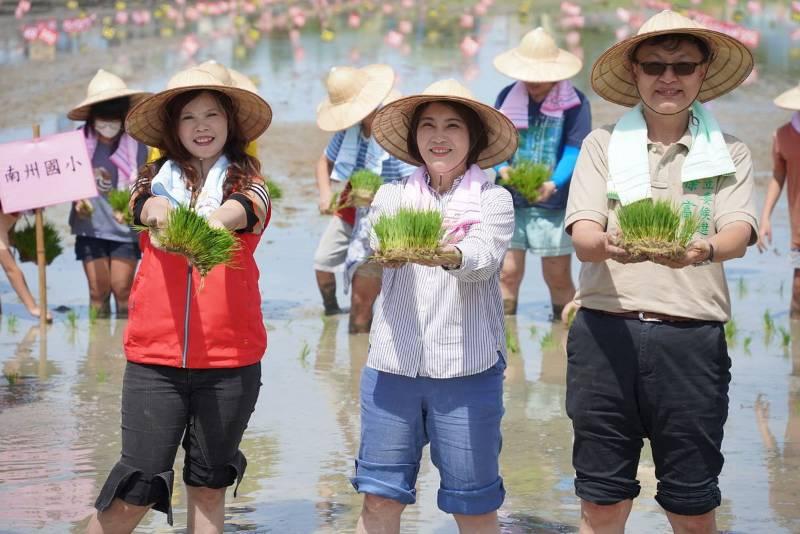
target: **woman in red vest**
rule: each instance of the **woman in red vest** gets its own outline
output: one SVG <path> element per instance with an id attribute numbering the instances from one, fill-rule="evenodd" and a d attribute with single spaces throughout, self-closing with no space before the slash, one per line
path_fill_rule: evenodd
<path id="1" fill-rule="evenodd" d="M 171 79 L 166 90 L 143 101 L 132 110 L 125 124 L 129 134 L 144 144 L 160 149 L 163 157 L 143 167 L 133 187 L 131 204 L 135 222 L 154 228 L 164 227 L 170 210 L 179 205 L 190 205 L 212 225 L 236 232 L 240 246 L 232 267 L 219 266 L 210 271 L 200 287 L 199 273 L 183 257 L 160 250 L 147 232 L 141 234 L 142 262 L 133 284 L 124 343 L 127 362 L 122 394 L 122 452 L 99 495 L 88 532 L 131 532 L 151 507 L 166 513 L 172 525 L 171 501 L 174 459 L 181 444 L 185 450 L 183 477 L 187 490 L 189 532 L 222 532 L 226 488 L 241 481 L 247 462 L 238 447 L 257 400 L 260 384 L 260 361 L 266 349 L 266 333 L 261 316 L 258 271 L 253 254 L 270 217 L 270 204 L 260 172 L 259 160 L 245 154 L 245 146 L 266 130 L 272 117 L 269 105 L 255 93 L 235 87 L 227 68 L 213 63 L 182 71 Z"/>

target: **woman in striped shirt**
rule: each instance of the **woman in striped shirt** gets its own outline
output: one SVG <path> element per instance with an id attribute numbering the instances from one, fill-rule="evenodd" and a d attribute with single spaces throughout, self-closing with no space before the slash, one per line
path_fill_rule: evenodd
<path id="1" fill-rule="evenodd" d="M 374 120 L 373 133 L 389 154 L 420 168 L 408 179 L 382 186 L 373 202 L 367 224 L 373 225 L 381 215 L 395 213 L 400 206 L 442 210 L 446 232 L 440 256 L 459 259 L 422 260 L 385 269 L 371 333 L 368 361 L 361 380 L 361 442 L 353 485 L 365 498 L 357 532 L 399 532 L 401 515 L 405 505 L 415 503 L 415 484 L 423 447 L 431 443 L 431 457 L 441 476 L 438 504 L 445 513 L 453 513 L 461 531 L 498 532 L 496 512 L 505 496 L 498 465 L 501 441 L 502 385 L 505 360 L 503 308 L 499 285 L 500 264 L 514 228 L 513 204 L 508 191 L 492 184 L 482 170 L 508 158 L 516 150 L 517 134 L 511 122 L 495 109 L 477 102 L 467 89 L 452 79 L 431 84 L 422 94 L 405 98 L 383 107 Z"/>

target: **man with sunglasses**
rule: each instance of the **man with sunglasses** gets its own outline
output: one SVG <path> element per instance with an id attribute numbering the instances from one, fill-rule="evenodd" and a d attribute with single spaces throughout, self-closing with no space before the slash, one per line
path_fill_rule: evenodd
<path id="1" fill-rule="evenodd" d="M 649 19 L 636 35 L 613 46 L 599 57 L 592 70 L 592 87 L 603 99 L 632 108 L 614 126 L 597 129 L 585 139 L 574 171 L 565 223 L 582 266 L 576 302 L 581 306 L 569 333 L 566 407 L 574 429 L 573 457 L 576 493 L 581 498 L 581 533 L 622 533 L 640 487 L 636 475 L 644 437 L 650 440 L 658 485 L 656 497 L 676 533 L 716 533 L 715 510 L 721 501 L 718 479 L 724 460 L 720 448 L 727 414 L 730 366 L 723 325 L 730 317 L 730 302 L 722 262 L 742 256 L 758 235 L 752 198 L 753 174 L 749 149 L 739 140 L 722 132 L 713 116 L 701 104 L 735 89 L 751 71 L 754 59 L 745 46 L 734 38 L 707 29 L 675 12 L 665 11 Z M 646 261 L 630 255 L 621 247 L 617 209 L 630 203 L 662 199 L 699 218 L 699 229 L 682 258 L 658 257 Z"/>

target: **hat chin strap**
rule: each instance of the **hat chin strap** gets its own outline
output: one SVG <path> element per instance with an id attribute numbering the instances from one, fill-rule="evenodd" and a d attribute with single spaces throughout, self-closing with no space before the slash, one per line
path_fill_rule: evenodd
<path id="1" fill-rule="evenodd" d="M 695 96 L 690 102 L 688 106 L 678 111 L 671 113 L 664 113 L 657 110 L 650 106 L 641 95 L 638 90 L 638 86 L 635 82 L 634 85 L 635 89 L 640 101 L 645 106 L 650 110 L 658 115 L 667 116 L 672 116 L 677 115 L 689 109 L 699 96 L 703 84 L 708 73 L 708 69 L 706 69 L 706 72 Z"/>
<path id="2" fill-rule="evenodd" d="M 458 162 L 452 167 L 444 172 L 435 173 L 438 175 L 438 183 L 436 187 L 437 191 L 441 188 L 442 181 L 445 174 L 449 174 L 455 169 L 466 162 L 469 152 L 467 152 L 462 160 Z M 431 176 L 432 186 L 433 184 L 433 176 L 430 172 L 430 169 L 428 169 L 429 173 L 427 173 Z"/>

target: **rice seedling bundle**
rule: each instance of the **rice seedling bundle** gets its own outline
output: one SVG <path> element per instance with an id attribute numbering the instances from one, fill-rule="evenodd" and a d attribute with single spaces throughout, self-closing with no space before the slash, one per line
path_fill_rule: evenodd
<path id="1" fill-rule="evenodd" d="M 500 181 L 502 185 L 510 186 L 521 194 L 528 202 L 533 203 L 537 202 L 539 197 L 539 189 L 545 182 L 549 180 L 551 173 L 548 166 L 528 161 L 520 161 L 509 169 L 508 178 Z"/>
<path id="2" fill-rule="evenodd" d="M 350 196 L 350 201 L 353 206 L 358 207 L 366 207 L 370 206 L 377 191 L 384 182 L 381 176 L 369 170 L 362 169 L 352 174 L 350 178 L 351 191 Z"/>
<path id="3" fill-rule="evenodd" d="M 697 231 L 700 223 L 698 215 L 694 214 L 684 217 L 678 207 L 667 201 L 654 201 L 646 199 L 618 208 L 617 213 L 622 239 L 620 246 L 634 257 L 651 261 L 656 258 L 678 259 L 683 258 L 686 252 L 686 247 Z"/>
<path id="4" fill-rule="evenodd" d="M 21 262 L 37 262 L 36 243 L 36 235 L 35 224 L 28 222 L 24 228 L 14 231 L 11 237 L 11 241 L 17 250 Z M 44 227 L 45 260 L 47 265 L 51 264 L 53 260 L 63 252 L 59 235 L 54 225 L 45 220 Z"/>
<path id="5" fill-rule="evenodd" d="M 375 256 L 371 259 L 380 263 L 403 262 L 412 262 L 416 260 L 427 260 L 446 259 L 438 252 L 444 233 L 442 214 L 436 210 L 417 210 L 409 208 L 401 208 L 393 215 L 381 215 L 373 228 L 374 232 L 379 244 Z M 453 260 L 457 259 L 454 255 Z"/>
<path id="6" fill-rule="evenodd" d="M 188 207 L 180 206 L 170 211 L 166 227 L 153 232 L 161 247 L 165 250 L 186 257 L 198 270 L 203 278 L 217 265 L 231 265 L 239 245 L 238 241 L 229 230 L 210 227 L 207 220 Z"/>
<path id="7" fill-rule="evenodd" d="M 266 188 L 270 198 L 272 201 L 280 199 L 283 197 L 283 189 L 274 181 L 269 179 L 265 179 Z"/>
<path id="8" fill-rule="evenodd" d="M 122 190 L 111 190 L 108 194 L 107 199 L 113 210 L 123 215 L 124 220 L 129 226 L 133 221 L 133 216 L 130 210 L 129 206 L 131 195 L 130 191 L 126 189 Z"/>

